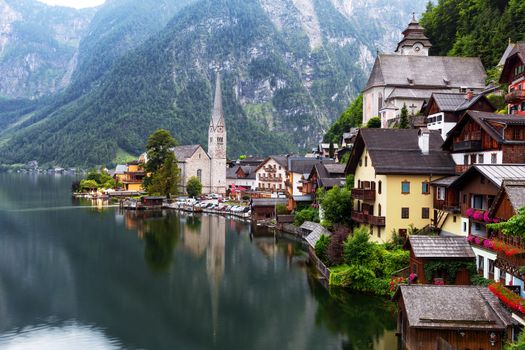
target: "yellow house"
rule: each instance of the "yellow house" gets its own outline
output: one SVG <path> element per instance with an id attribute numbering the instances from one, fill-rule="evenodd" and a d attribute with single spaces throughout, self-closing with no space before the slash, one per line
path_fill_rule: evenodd
<path id="1" fill-rule="evenodd" d="M 115 178 L 122 186 L 126 191 L 136 191 L 138 192 L 143 190 L 142 186 L 142 182 L 145 175 L 143 163 L 137 160 L 127 163 L 127 165 L 118 165 L 115 174 Z"/>
<path id="2" fill-rule="evenodd" d="M 386 242 L 390 240 L 393 232 L 403 236 L 407 234 L 410 227 L 421 229 L 433 225 L 433 190 L 430 183 L 435 180 L 455 173 L 455 163 L 448 153 L 441 150 L 442 139 L 438 132 L 421 131 L 414 129 L 361 129 L 358 135 L 345 171 L 348 174 L 354 174 L 354 188 L 352 192 L 354 206 L 351 215 L 354 222 L 359 226 L 368 227 L 373 241 Z"/>

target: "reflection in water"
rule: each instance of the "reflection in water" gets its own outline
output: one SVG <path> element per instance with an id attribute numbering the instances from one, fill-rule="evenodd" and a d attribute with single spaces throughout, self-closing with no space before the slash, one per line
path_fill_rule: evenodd
<path id="1" fill-rule="evenodd" d="M 82 350 L 105 349 L 110 350 L 122 348 L 118 341 L 109 338 L 100 330 L 94 327 L 80 325 L 72 321 L 71 323 L 63 325 L 53 325 L 45 324 L 37 326 L 29 326 L 22 329 L 4 334 L 0 339 L 0 347 L 4 350 L 27 350 L 31 349 L 46 350 L 67 350 L 71 349 Z"/>
<path id="2" fill-rule="evenodd" d="M 70 185 L 73 179 L 43 176 L 39 178 L 0 174 L 0 347 L 31 348 L 28 344 L 36 344 L 35 349 L 58 348 L 82 348 L 85 339 L 89 349 L 155 349 L 222 350 L 239 349 L 262 350 L 270 349 L 311 350 L 371 349 L 378 350 L 395 349 L 397 345 L 393 336 L 395 321 L 384 300 L 345 293 L 329 292 L 308 277 L 304 264 L 306 257 L 294 242 L 263 234 L 246 223 L 224 217 L 143 211 L 123 212 L 111 207 L 99 212 L 87 209 L 71 210 L 52 209 L 71 206 Z M 49 210 L 20 212 L 12 209 L 45 208 Z M 78 340 L 72 347 L 68 342 L 68 335 L 75 334 Z"/>
<path id="3" fill-rule="evenodd" d="M 343 350 L 362 350 L 366 349 L 387 350 L 399 348 L 395 334 L 396 327 L 395 318 L 395 307 L 393 303 L 388 302 L 383 299 L 354 293 L 338 288 L 332 288 L 328 291 L 310 276 L 309 285 L 320 306 L 317 311 L 316 319 L 320 321 L 335 333 L 341 333 L 345 335 Z"/>

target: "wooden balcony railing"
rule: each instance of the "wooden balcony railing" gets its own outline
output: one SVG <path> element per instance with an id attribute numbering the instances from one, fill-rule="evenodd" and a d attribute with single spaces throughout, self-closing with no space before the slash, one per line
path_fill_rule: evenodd
<path id="1" fill-rule="evenodd" d="M 465 141 L 457 142 L 453 144 L 453 150 L 456 151 L 464 151 L 468 152 L 481 151 L 482 149 L 482 144 L 480 139 L 478 140 L 469 140 Z"/>
<path id="2" fill-rule="evenodd" d="M 386 224 L 386 218 L 381 216 L 375 216 L 367 214 L 360 212 L 353 211 L 352 210 L 351 215 L 352 220 L 358 223 L 362 223 L 369 224 L 375 226 L 385 226 Z"/>
<path id="3" fill-rule="evenodd" d="M 524 101 L 525 101 L 525 90 L 516 90 L 514 91 L 509 93 L 505 95 L 505 102 L 513 104 L 514 103 L 518 103 Z"/>
<path id="4" fill-rule="evenodd" d="M 354 199 L 356 199 L 366 201 L 375 201 L 375 190 L 370 189 L 354 188 L 352 191 L 352 195 Z"/>

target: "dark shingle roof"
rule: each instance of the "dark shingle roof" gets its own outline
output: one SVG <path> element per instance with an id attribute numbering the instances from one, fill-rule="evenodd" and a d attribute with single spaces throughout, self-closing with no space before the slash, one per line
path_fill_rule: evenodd
<path id="1" fill-rule="evenodd" d="M 466 87 L 479 89 L 483 89 L 485 85 L 486 73 L 480 59 L 476 57 L 421 56 L 405 55 L 392 55 L 382 54 L 377 57 L 370 77 L 364 90 L 367 90 L 375 86 L 389 86 L 406 87 L 453 88 Z M 411 79 L 412 83 L 408 81 Z"/>
<path id="2" fill-rule="evenodd" d="M 281 204 L 286 204 L 288 203 L 288 199 L 284 198 L 264 198 L 262 199 L 253 199 L 252 202 L 252 207 L 262 207 L 275 206 Z"/>
<path id="3" fill-rule="evenodd" d="M 443 186 L 449 186 L 460 176 L 455 175 L 454 176 L 450 176 L 441 178 L 442 179 L 435 180 L 431 182 L 432 185 Z"/>
<path id="4" fill-rule="evenodd" d="M 467 110 L 475 104 L 479 100 L 485 96 L 481 94 L 474 95 L 471 100 L 466 99 L 466 94 L 462 93 L 433 93 L 432 96 L 437 105 L 442 112 L 457 112 Z"/>
<path id="5" fill-rule="evenodd" d="M 314 166 L 314 165 L 319 164 L 333 164 L 336 162 L 332 159 L 319 159 L 307 157 L 288 157 L 288 170 L 295 173 L 304 174 L 309 174 Z"/>
<path id="6" fill-rule="evenodd" d="M 504 181 L 504 187 L 508 197 L 513 207 L 516 211 L 524 206 L 525 206 L 525 181 L 515 181 L 509 180 L 511 181 Z"/>
<path id="7" fill-rule="evenodd" d="M 340 164 L 334 163 L 332 164 L 324 164 L 323 163 L 324 167 L 329 174 L 344 174 L 345 166 L 345 164 Z"/>
<path id="8" fill-rule="evenodd" d="M 177 146 L 173 148 L 172 149 L 178 161 L 184 161 L 192 156 L 197 150 L 201 146 L 197 144 L 198 145 L 185 145 Z"/>
<path id="9" fill-rule="evenodd" d="M 414 328 L 464 329 L 479 330 L 503 330 L 518 323 L 512 319 L 511 314 L 486 287 L 474 286 L 462 286 L 404 285 L 399 287 L 394 298 L 396 300 L 403 299 L 408 320 L 408 326 Z"/>
<path id="10" fill-rule="evenodd" d="M 422 236 L 414 235 L 409 237 L 406 245 L 411 247 L 414 254 L 417 258 L 475 258 L 475 255 L 466 237 L 453 237 L 431 236 Z"/>
<path id="11" fill-rule="evenodd" d="M 368 151 L 374 168 L 377 174 L 422 174 L 451 175 L 455 174 L 455 163 L 450 155 L 440 149 L 442 138 L 438 132 L 430 132 L 429 147 L 429 154 L 423 154 L 418 143 L 418 137 L 419 130 L 413 129 L 361 129 L 355 144 L 349 161 L 346 169 L 346 173 L 354 173 L 359 161 L 361 155 L 365 147 Z"/>
<path id="12" fill-rule="evenodd" d="M 324 227 L 317 223 L 307 221 L 301 225 L 301 229 L 311 231 L 305 238 L 308 244 L 314 249 L 317 242 L 322 235 L 329 236 L 331 235 L 331 232 L 325 229 Z"/>

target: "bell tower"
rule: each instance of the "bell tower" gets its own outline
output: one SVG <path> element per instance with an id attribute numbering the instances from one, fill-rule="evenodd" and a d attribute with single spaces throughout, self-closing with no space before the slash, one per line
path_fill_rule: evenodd
<path id="1" fill-rule="evenodd" d="M 215 90 L 214 105 L 209 127 L 208 142 L 208 154 L 211 158 L 210 171 L 210 180 L 211 190 L 213 193 L 226 194 L 226 154 L 227 136 L 222 103 L 221 80 L 219 71 L 217 72 L 216 79 Z"/>
<path id="2" fill-rule="evenodd" d="M 403 38 L 398 44 L 395 53 L 402 55 L 406 55 L 429 56 L 429 50 L 432 46 L 430 40 L 426 37 L 424 33 L 424 29 L 419 23 L 416 18 L 415 13 L 413 13 L 411 22 L 408 25 L 406 29 L 402 32 Z"/>

